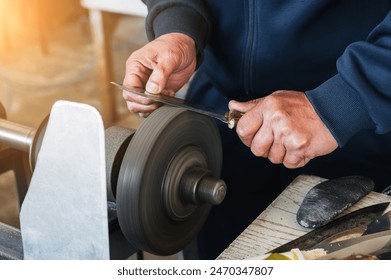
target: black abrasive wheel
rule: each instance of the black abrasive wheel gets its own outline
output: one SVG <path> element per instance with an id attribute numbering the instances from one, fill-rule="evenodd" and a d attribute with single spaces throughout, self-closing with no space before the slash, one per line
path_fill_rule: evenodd
<path id="1" fill-rule="evenodd" d="M 170 255 L 182 250 L 196 236 L 206 219 L 212 204 L 219 204 L 225 195 L 225 184 L 219 179 L 221 167 L 222 155 L 220 137 L 218 130 L 213 120 L 208 117 L 182 109 L 164 106 L 154 112 L 146 119 L 142 123 L 133 136 L 124 156 L 118 178 L 116 195 L 118 218 L 122 232 L 133 246 L 141 250 L 160 255 Z M 214 195 L 221 198 L 218 203 L 210 203 L 210 193 L 204 197 L 205 192 L 200 190 L 203 187 L 207 194 L 211 188 Z M 197 184 L 197 190 L 193 188 Z"/>

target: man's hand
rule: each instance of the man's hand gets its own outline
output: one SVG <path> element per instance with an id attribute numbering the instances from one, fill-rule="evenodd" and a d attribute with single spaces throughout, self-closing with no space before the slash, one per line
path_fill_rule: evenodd
<path id="1" fill-rule="evenodd" d="M 131 54 L 126 63 L 126 68 L 125 77 L 123 83 L 125 87 L 133 87 L 144 88 L 151 93 L 160 93 L 173 96 L 188 81 L 195 70 L 196 66 L 196 49 L 194 40 L 188 36 L 180 33 L 170 33 L 161 36 L 150 42 L 140 49 Z M 123 97 L 127 104 L 129 112 L 137 113 L 142 117 L 146 117 L 154 110 L 162 105 L 144 97 L 139 96 L 123 91 Z"/>
<path id="2" fill-rule="evenodd" d="M 236 130 L 240 138 L 245 145 L 251 148 L 252 153 L 257 156 L 268 158 L 273 163 L 282 163 L 288 168 L 295 168 L 302 167 L 315 157 L 330 153 L 336 149 L 338 145 L 335 139 L 316 113 L 311 104 L 303 92 L 291 91 L 277 91 L 266 97 L 241 103 L 236 101 L 229 102 L 229 110 L 236 110 L 245 113 L 238 122 Z"/>

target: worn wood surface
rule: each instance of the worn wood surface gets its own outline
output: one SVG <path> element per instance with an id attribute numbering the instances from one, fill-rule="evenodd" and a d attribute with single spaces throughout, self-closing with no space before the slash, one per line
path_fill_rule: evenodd
<path id="1" fill-rule="evenodd" d="M 265 211 L 261 213 L 259 217 L 217 258 L 222 260 L 237 259 L 246 259 L 262 255 L 273 249 L 311 231 L 300 226 L 296 220 L 296 214 L 298 209 L 306 194 L 312 187 L 326 179 L 318 177 L 302 175 L 296 178 L 276 199 Z M 391 196 L 383 195 L 379 193 L 371 192 L 371 193 L 341 214 L 342 215 L 366 206 L 382 202 L 391 201 Z M 390 205 L 387 210 L 391 210 Z"/>

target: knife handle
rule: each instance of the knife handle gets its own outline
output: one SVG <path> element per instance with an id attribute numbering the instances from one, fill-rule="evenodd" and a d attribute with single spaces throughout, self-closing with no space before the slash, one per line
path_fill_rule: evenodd
<path id="1" fill-rule="evenodd" d="M 240 112 L 236 110 L 231 110 L 225 114 L 226 120 L 227 118 L 228 127 L 231 129 L 235 128 L 237 124 L 237 123 L 241 117 L 244 113 Z"/>

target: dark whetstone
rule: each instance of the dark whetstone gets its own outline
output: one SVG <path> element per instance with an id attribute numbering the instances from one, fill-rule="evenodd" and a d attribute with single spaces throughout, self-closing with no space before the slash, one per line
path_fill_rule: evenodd
<path id="1" fill-rule="evenodd" d="M 326 224 L 343 211 L 361 199 L 372 191 L 374 187 L 374 182 L 369 178 L 361 176 L 346 176 L 322 182 L 311 189 L 306 195 L 297 213 L 297 222 L 302 226 L 306 228 L 317 228 Z"/>

